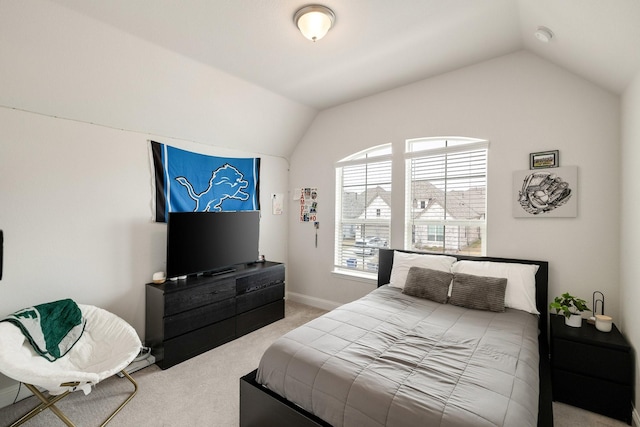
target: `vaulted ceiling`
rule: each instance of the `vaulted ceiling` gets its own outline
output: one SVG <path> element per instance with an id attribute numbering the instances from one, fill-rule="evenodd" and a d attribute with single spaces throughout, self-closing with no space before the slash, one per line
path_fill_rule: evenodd
<path id="1" fill-rule="evenodd" d="M 175 52 L 233 75 L 309 107 L 323 109 L 522 49 L 528 50 L 619 95 L 640 69 L 640 0 L 631 0 L 321 0 L 336 13 L 336 24 L 325 38 L 315 43 L 303 38 L 295 26 L 292 18 L 296 10 L 308 3 L 300 0 L 51 0 L 58 4 Z M 550 43 L 542 43 L 533 36 L 538 26 L 547 26 L 555 35 Z"/>

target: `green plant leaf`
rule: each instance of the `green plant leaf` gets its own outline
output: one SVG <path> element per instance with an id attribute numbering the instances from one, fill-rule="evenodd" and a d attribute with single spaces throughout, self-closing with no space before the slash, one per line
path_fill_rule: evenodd
<path id="1" fill-rule="evenodd" d="M 591 311 L 586 304 L 586 301 L 582 299 L 576 297 L 565 291 L 561 296 L 555 297 L 553 302 L 549 306 L 550 309 L 555 309 L 557 315 L 561 310 L 565 316 L 569 317 L 573 314 L 578 314 L 584 311 Z"/>

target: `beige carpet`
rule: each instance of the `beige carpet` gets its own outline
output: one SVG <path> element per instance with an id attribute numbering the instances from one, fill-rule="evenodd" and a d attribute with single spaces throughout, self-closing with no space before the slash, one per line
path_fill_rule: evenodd
<path id="1" fill-rule="evenodd" d="M 284 319 L 164 371 L 153 365 L 131 375 L 139 383 L 139 393 L 110 423 L 110 427 L 174 426 L 195 426 L 237 427 L 239 423 L 239 378 L 257 367 L 261 355 L 269 344 L 288 331 L 322 314 L 323 310 L 287 301 Z M 87 397 L 81 392 L 75 392 L 57 405 L 78 426 L 97 426 L 119 405 L 131 388 L 130 383 L 124 379 L 113 377 L 98 384 Z M 566 405 L 554 403 L 554 418 L 556 427 L 609 427 L 626 426 L 626 424 Z M 34 396 L 0 410 L 0 426 L 7 426 L 37 404 Z M 33 427 L 65 426 L 54 414 L 47 410 L 23 425 Z"/>

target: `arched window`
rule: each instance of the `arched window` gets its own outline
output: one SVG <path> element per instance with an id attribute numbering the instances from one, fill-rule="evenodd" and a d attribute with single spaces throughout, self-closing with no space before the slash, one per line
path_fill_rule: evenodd
<path id="1" fill-rule="evenodd" d="M 338 162 L 336 166 L 336 211 L 335 268 L 377 273 L 378 265 L 378 248 L 388 247 L 390 242 L 392 149 L 391 144 L 385 144 L 357 153 Z"/>
<path id="2" fill-rule="evenodd" d="M 486 205 L 488 141 L 458 137 L 438 137 L 406 140 L 406 163 L 405 244 L 406 249 L 436 252 L 481 255 L 486 253 Z"/>

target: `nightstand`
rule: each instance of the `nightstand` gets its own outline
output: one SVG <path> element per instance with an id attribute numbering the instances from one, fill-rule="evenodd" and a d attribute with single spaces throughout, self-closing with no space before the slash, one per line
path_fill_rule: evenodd
<path id="1" fill-rule="evenodd" d="M 562 402 L 626 422 L 631 425 L 632 421 L 633 377 L 634 364 L 631 346 L 614 324 L 610 333 L 601 332 L 584 320 L 581 328 L 566 327 L 563 315 L 550 315 L 550 341 L 553 396 L 553 400 Z"/>

